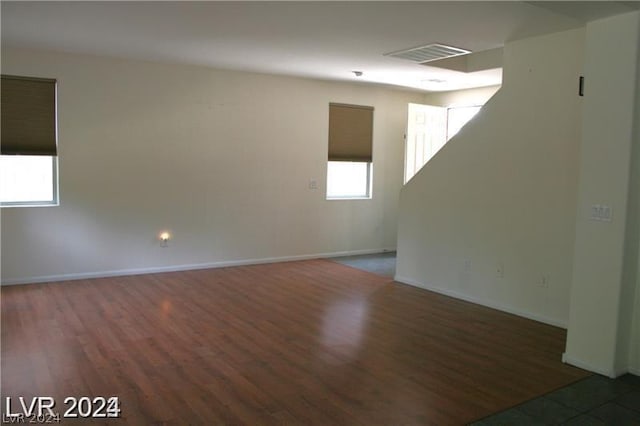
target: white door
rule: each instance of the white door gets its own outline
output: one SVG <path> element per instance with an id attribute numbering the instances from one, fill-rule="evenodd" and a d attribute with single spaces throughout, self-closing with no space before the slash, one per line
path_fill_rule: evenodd
<path id="1" fill-rule="evenodd" d="M 405 170 L 404 183 L 407 183 L 442 147 L 446 143 L 447 129 L 447 108 L 434 106 L 410 103 L 408 106 L 408 119 L 405 152 Z"/>

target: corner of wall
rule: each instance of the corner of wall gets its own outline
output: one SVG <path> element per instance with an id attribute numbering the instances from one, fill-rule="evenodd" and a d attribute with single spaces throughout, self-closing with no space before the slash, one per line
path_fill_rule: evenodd
<path id="1" fill-rule="evenodd" d="M 630 205 L 635 206 L 635 211 L 630 213 L 631 217 L 636 217 L 635 231 L 636 268 L 635 277 L 635 304 L 633 308 L 633 321 L 630 338 L 629 359 L 629 372 L 636 375 L 640 375 L 640 29 L 638 33 L 636 73 L 637 71 L 634 123 L 634 137 L 632 152 L 632 172 L 631 183 L 629 192 L 630 196 Z M 638 27 L 640 28 L 640 11 L 638 15 Z"/>
<path id="2" fill-rule="evenodd" d="M 638 189 L 637 115 L 638 47 L 640 39 L 640 11 L 589 22 L 586 28 L 586 49 L 584 69 L 586 91 L 583 104 L 582 137 L 580 149 L 580 168 L 570 307 L 570 315 L 566 351 L 568 357 L 590 366 L 593 371 L 612 370 L 616 375 L 628 371 L 633 331 L 634 290 L 637 285 L 638 239 L 639 222 Z M 611 220 L 594 220 L 590 213 L 593 205 L 607 205 L 614 212 Z"/>

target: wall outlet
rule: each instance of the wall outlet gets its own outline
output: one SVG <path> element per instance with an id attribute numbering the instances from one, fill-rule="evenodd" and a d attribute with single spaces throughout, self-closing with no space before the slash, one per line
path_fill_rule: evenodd
<path id="1" fill-rule="evenodd" d="M 158 238 L 159 238 L 160 247 L 164 248 L 168 247 L 168 243 L 171 238 L 171 234 L 167 231 L 162 231 L 164 232 L 161 232 Z"/>
<path id="2" fill-rule="evenodd" d="M 549 274 L 542 274 L 540 281 L 540 287 L 545 288 L 549 288 L 551 278 Z"/>
<path id="3" fill-rule="evenodd" d="M 309 180 L 308 187 L 311 190 L 317 190 L 318 188 L 318 184 L 316 179 L 314 178 L 313 178 Z"/>
<path id="4" fill-rule="evenodd" d="M 497 266 L 496 269 L 496 276 L 499 278 L 504 278 L 504 265 L 501 261 Z"/>
<path id="5" fill-rule="evenodd" d="M 471 272 L 472 268 L 472 264 L 471 260 L 467 259 L 466 258 L 463 262 L 463 271 L 466 272 Z"/>

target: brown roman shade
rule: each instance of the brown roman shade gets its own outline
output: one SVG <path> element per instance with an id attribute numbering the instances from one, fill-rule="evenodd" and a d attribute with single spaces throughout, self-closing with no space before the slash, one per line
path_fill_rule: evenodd
<path id="1" fill-rule="evenodd" d="M 329 161 L 345 161 L 372 162 L 373 115 L 374 107 L 330 103 L 329 108 L 329 146 L 328 157 Z"/>
<path id="2" fill-rule="evenodd" d="M 1 154 L 6 155 L 42 155 L 53 156 L 57 155 L 56 97 L 56 80 L 2 75 L 0 88 L 1 96 Z"/>

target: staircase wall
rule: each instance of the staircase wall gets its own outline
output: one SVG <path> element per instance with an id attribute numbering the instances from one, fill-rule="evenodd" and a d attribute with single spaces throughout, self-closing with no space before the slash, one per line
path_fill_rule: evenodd
<path id="1" fill-rule="evenodd" d="M 396 280 L 565 327 L 568 319 L 575 225 L 581 117 L 581 100 L 576 91 L 583 60 L 584 28 L 517 41 L 504 46 L 503 87 L 485 106 L 401 191 Z"/>

